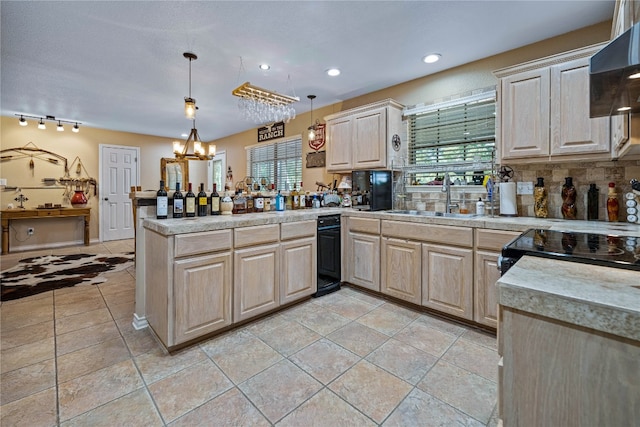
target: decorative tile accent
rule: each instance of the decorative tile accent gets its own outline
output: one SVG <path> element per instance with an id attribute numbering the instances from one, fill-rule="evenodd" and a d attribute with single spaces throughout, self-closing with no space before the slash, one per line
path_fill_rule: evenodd
<path id="1" fill-rule="evenodd" d="M 289 358 L 290 360 L 324 384 L 328 384 L 360 360 L 360 357 L 352 353 L 338 345 L 326 339 L 322 339 L 305 348 Z"/>

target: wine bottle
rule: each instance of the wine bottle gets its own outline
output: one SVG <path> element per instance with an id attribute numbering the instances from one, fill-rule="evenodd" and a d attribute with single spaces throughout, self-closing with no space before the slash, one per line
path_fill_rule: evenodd
<path id="1" fill-rule="evenodd" d="M 157 219 L 166 219 L 168 214 L 168 198 L 167 193 L 165 188 L 165 184 L 164 180 L 160 180 L 160 187 L 157 192 L 156 205 L 156 215 Z"/>
<path id="2" fill-rule="evenodd" d="M 217 184 L 213 182 L 213 191 L 211 195 L 211 215 L 220 215 L 221 213 L 221 207 L 220 200 L 221 202 L 220 196 L 217 191 Z"/>
<path id="3" fill-rule="evenodd" d="M 305 202 L 306 198 L 305 197 L 305 193 L 303 187 L 303 183 L 301 180 L 300 185 L 300 187 L 298 191 L 298 195 L 299 207 L 300 209 L 304 209 L 306 208 L 306 204 Z"/>
<path id="4" fill-rule="evenodd" d="M 195 217 L 196 213 L 196 197 L 192 190 L 192 183 L 188 183 L 188 190 L 185 196 L 185 211 L 186 217 Z"/>
<path id="5" fill-rule="evenodd" d="M 294 187 L 290 194 L 291 198 L 291 209 L 294 210 L 299 209 L 299 194 L 297 189 L 297 185 L 298 184 L 294 183 Z"/>
<path id="6" fill-rule="evenodd" d="M 197 208 L 198 216 L 206 216 L 207 214 L 208 205 L 208 201 L 206 193 L 204 190 L 204 183 L 200 183 L 200 190 L 198 194 L 198 204 L 197 202 L 198 207 Z"/>
<path id="7" fill-rule="evenodd" d="M 184 202 L 184 198 L 180 190 L 180 183 L 176 181 L 176 187 L 175 191 L 173 195 L 173 218 L 183 218 Z"/>

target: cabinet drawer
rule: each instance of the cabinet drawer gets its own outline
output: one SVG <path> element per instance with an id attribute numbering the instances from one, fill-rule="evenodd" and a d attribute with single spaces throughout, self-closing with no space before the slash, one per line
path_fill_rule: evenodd
<path id="1" fill-rule="evenodd" d="M 452 245 L 469 247 L 473 247 L 473 229 L 466 227 L 449 226 L 428 224 L 420 224 L 395 221 L 383 220 L 381 225 L 382 235 L 397 238 Z"/>
<path id="2" fill-rule="evenodd" d="M 175 257 L 179 257 L 201 253 L 213 252 L 223 250 L 231 249 L 231 230 L 220 230 L 200 233 L 193 233 L 175 236 Z"/>
<path id="3" fill-rule="evenodd" d="M 376 219 L 349 217 L 348 220 L 348 227 L 349 231 L 354 231 L 372 234 L 380 234 L 380 220 Z"/>
<path id="4" fill-rule="evenodd" d="M 476 247 L 479 249 L 486 249 L 500 251 L 502 247 L 513 239 L 522 233 L 518 232 L 486 229 L 476 229 Z"/>
<path id="5" fill-rule="evenodd" d="M 317 226 L 317 222 L 313 220 L 303 221 L 291 223 L 282 223 L 281 226 L 280 236 L 281 240 L 285 240 L 304 237 L 311 236 L 315 236 Z"/>
<path id="6" fill-rule="evenodd" d="M 236 248 L 248 246 L 253 246 L 266 243 L 279 241 L 280 232 L 280 224 L 271 224 L 273 225 L 268 225 L 248 227 L 239 228 L 234 230 L 234 240 Z"/>

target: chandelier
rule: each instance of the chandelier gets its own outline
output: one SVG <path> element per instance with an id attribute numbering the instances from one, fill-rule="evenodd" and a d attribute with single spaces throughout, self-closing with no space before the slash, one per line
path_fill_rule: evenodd
<path id="1" fill-rule="evenodd" d="M 209 146 L 205 149 L 205 145 L 200 138 L 195 123 L 195 113 L 198 108 L 196 105 L 195 100 L 191 95 L 191 62 L 197 59 L 196 55 L 190 52 L 186 52 L 182 55 L 189 60 L 189 95 L 185 99 L 185 104 L 184 111 L 187 118 L 192 120 L 192 128 L 188 137 L 184 143 L 177 141 L 173 141 L 173 150 L 174 154 L 177 159 L 210 160 L 215 156 L 216 146 L 213 144 L 205 144 Z M 190 146 L 192 142 L 193 149 L 190 153 Z"/>
<path id="2" fill-rule="evenodd" d="M 238 105 L 239 110 L 244 119 L 250 121 L 260 124 L 271 122 L 288 122 L 296 117 L 296 111 L 290 104 L 300 101 L 299 97 L 285 95 L 249 84 L 251 82 L 246 82 L 233 90 L 232 94 L 240 98 Z"/>

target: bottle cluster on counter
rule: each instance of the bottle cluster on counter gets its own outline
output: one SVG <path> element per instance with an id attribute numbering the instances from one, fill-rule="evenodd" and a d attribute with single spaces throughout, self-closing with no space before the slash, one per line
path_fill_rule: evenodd
<path id="1" fill-rule="evenodd" d="M 239 190 L 235 192 L 225 191 L 221 196 L 217 190 L 217 184 L 213 182 L 213 190 L 209 196 L 204 190 L 204 183 L 201 183 L 197 196 L 193 191 L 192 183 L 188 183 L 186 195 L 181 192 L 181 184 L 176 182 L 176 189 L 172 196 L 172 206 L 169 205 L 169 198 L 165 186 L 165 182 L 161 180 L 156 199 L 157 211 L 156 219 L 165 219 L 169 217 L 177 218 L 214 215 L 223 215 L 266 212 L 273 211 L 295 210 L 321 207 L 326 193 L 318 194 L 314 192 L 304 191 L 302 181 L 299 187 L 295 184 L 292 191 L 275 191 L 275 185 L 271 184 L 271 188 L 255 192 L 250 192 Z"/>

